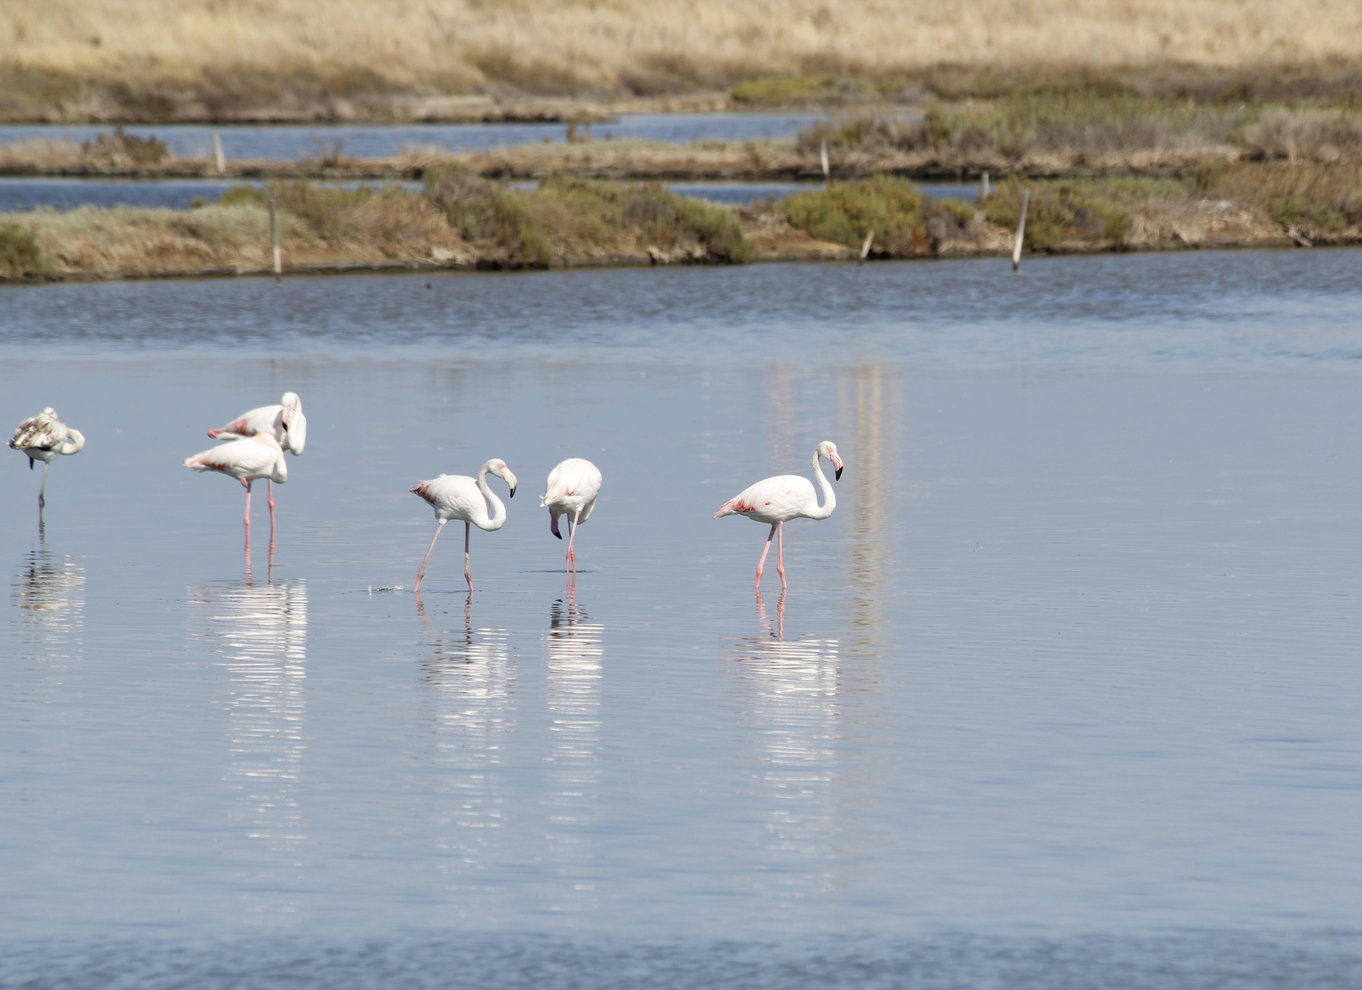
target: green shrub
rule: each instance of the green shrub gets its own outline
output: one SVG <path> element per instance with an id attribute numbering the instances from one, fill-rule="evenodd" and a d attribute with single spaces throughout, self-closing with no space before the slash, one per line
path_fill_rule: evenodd
<path id="1" fill-rule="evenodd" d="M 1031 184 L 1025 238 L 1027 244 L 1032 250 L 1057 251 L 1066 240 L 1107 241 L 1111 246 L 1122 247 L 1133 226 L 1134 218 L 1126 204 L 1138 195 L 1147 194 L 1143 180 L 1098 180 L 1064 180 Z M 1023 186 L 1019 180 L 1013 179 L 1001 184 L 985 203 L 987 220 L 1013 230 L 1017 224 Z"/>
<path id="2" fill-rule="evenodd" d="M 908 256 L 920 253 L 929 246 L 924 214 L 924 199 L 919 190 L 908 180 L 884 175 L 850 182 L 832 182 L 826 189 L 797 193 L 781 201 L 790 223 L 817 238 L 854 247 L 860 246 L 869 231 L 873 231 L 877 252 L 897 256 Z"/>
<path id="3" fill-rule="evenodd" d="M 668 252 L 692 249 L 705 260 L 737 264 L 751 260 L 755 253 L 732 214 L 720 206 L 678 195 L 656 184 L 640 185 L 558 176 L 548 178 L 535 190 L 518 190 L 485 180 L 460 165 L 451 165 L 432 170 L 426 177 L 427 196 L 445 214 L 451 227 L 494 264 L 510 267 L 548 267 L 556 258 L 628 251 L 653 246 Z"/>

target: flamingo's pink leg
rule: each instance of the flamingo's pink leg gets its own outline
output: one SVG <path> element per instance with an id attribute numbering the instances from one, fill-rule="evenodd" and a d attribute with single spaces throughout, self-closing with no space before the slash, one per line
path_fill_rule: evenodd
<path id="1" fill-rule="evenodd" d="M 762 554 L 757 567 L 756 574 L 755 587 L 759 593 L 760 584 L 764 569 L 764 565 L 770 550 L 772 537 L 774 536 L 780 524 L 773 522 Z"/>
<path id="2" fill-rule="evenodd" d="M 241 482 L 246 490 L 245 508 L 243 520 L 247 535 L 249 541 L 251 495 L 251 482 L 241 478 Z"/>
<path id="3" fill-rule="evenodd" d="M 787 587 L 785 572 L 783 565 L 783 523 L 778 523 L 775 527 L 777 531 L 777 547 L 778 553 L 777 568 L 781 583 L 783 595 Z"/>
<path id="4" fill-rule="evenodd" d="M 579 523 L 581 510 L 580 507 L 569 522 L 569 536 L 567 552 L 567 561 L 570 566 L 571 571 L 575 576 L 576 570 L 576 556 L 574 546 L 575 531 Z"/>
<path id="5" fill-rule="evenodd" d="M 470 554 L 469 550 L 470 544 L 471 524 L 465 520 L 465 577 L 468 585 L 470 596 L 474 589 L 473 583 L 471 577 Z"/>
<path id="6" fill-rule="evenodd" d="M 45 487 L 50 467 L 50 462 L 44 462 L 44 469 L 42 477 L 38 499 L 40 510 L 45 506 Z M 30 465 L 32 466 L 32 461 L 30 458 Z"/>
<path id="7" fill-rule="evenodd" d="M 275 500 L 273 494 L 273 483 L 271 479 L 267 479 L 267 495 L 270 521 L 271 541 L 273 543 L 275 526 Z"/>
<path id="8" fill-rule="evenodd" d="M 428 561 L 438 539 L 445 524 L 446 520 L 439 520 L 437 524 L 437 528 L 423 560 L 418 571 L 418 574 L 413 589 L 414 593 L 418 592 L 421 584 Z"/>

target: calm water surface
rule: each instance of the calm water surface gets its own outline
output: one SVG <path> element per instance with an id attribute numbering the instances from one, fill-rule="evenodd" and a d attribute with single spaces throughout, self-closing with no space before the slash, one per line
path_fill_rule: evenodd
<path id="1" fill-rule="evenodd" d="M 1017 277 L 1004 261 L 567 273 L 59 285 L 0 289 L 0 395 L 10 424 L 50 403 L 87 435 L 87 450 L 53 465 L 40 529 L 34 472 L 9 451 L 0 488 L 0 565 L 8 576 L 0 639 L 8 686 L 0 710 L 0 986 L 855 986 L 1350 987 L 1362 984 L 1362 719 L 1362 454 L 1361 252 L 1319 251 L 1029 260 Z M 279 491 L 274 553 L 259 493 L 251 558 L 243 555 L 240 485 L 183 469 L 210 427 L 292 388 L 304 396 L 310 443 Z M 807 469 L 814 444 L 834 438 L 847 464 L 831 519 L 788 526 L 786 596 L 770 569 L 760 599 L 750 585 L 766 528 L 711 513 L 756 478 Z M 467 600 L 454 525 L 437 547 L 419 600 L 408 590 L 435 523 L 409 486 L 441 472 L 469 473 L 489 456 L 505 457 L 521 480 L 503 531 L 472 535 L 476 597 Z M 606 489 L 578 541 L 581 575 L 569 589 L 538 496 L 551 465 L 575 454 L 601 465 Z"/>
<path id="2" fill-rule="evenodd" d="M 43 208 L 69 210 L 84 206 L 114 207 L 133 206 L 182 210 L 217 201 L 227 190 L 244 185 L 262 185 L 259 181 L 243 180 L 187 179 L 138 181 L 65 178 L 22 178 L 0 177 L 0 213 L 28 211 Z M 820 184 L 788 182 L 691 182 L 666 184 L 678 194 L 730 205 L 746 205 L 760 199 L 779 199 L 804 190 L 820 188 Z M 922 183 L 919 187 L 927 194 L 945 198 L 975 199 L 978 185 L 956 183 Z M 347 187 L 364 186 L 382 188 L 387 184 L 380 182 L 348 182 L 339 184 Z M 420 182 L 399 182 L 398 187 L 416 191 L 424 188 Z"/>
<path id="3" fill-rule="evenodd" d="M 350 158 L 388 158 L 409 149 L 431 147 L 449 151 L 479 151 L 518 145 L 565 141 L 568 127 L 562 123 L 450 124 L 402 125 L 321 124 L 309 125 L 130 125 L 123 128 L 128 135 L 161 139 L 176 157 L 210 157 L 214 154 L 213 133 L 218 133 L 227 157 L 287 161 L 324 157 L 339 152 Z M 827 116 L 820 113 L 777 112 L 623 114 L 614 120 L 577 127 L 580 136 L 600 140 L 630 139 L 686 143 L 708 140 L 732 141 L 791 137 Z M 50 125 L 0 124 L 0 144 L 39 140 L 89 142 L 112 129 L 103 125 Z"/>

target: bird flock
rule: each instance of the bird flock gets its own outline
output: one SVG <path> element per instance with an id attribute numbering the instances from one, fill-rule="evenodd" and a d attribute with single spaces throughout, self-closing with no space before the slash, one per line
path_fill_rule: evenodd
<path id="1" fill-rule="evenodd" d="M 237 479 L 245 489 L 244 529 L 249 561 L 252 483 L 264 479 L 267 483 L 271 549 L 274 543 L 275 515 L 274 484 L 288 481 L 286 455 L 301 456 L 306 446 L 307 424 L 299 394 L 286 391 L 279 403 L 254 408 L 206 434 L 220 443 L 184 459 L 184 466 L 198 472 L 215 472 Z M 816 446 L 811 460 L 814 482 L 800 475 L 780 475 L 758 481 L 718 507 L 715 519 L 736 514 L 770 526 L 756 571 L 755 588 L 758 594 L 772 540 L 777 545 L 777 570 L 783 591 L 788 588 L 783 559 L 784 523 L 798 518 L 827 519 L 837 507 L 834 489 L 823 472 L 821 462 L 827 460 L 840 480 L 844 465 L 834 443 L 825 439 Z M 493 532 L 503 527 L 508 509 L 487 483 L 490 474 L 504 481 L 513 499 L 519 482 L 505 461 L 494 457 L 483 464 L 475 477 L 443 474 L 417 483 L 410 489 L 432 508 L 437 527 L 417 572 L 413 592 L 419 592 L 432 553 L 446 523 L 454 519 L 464 522 L 464 574 L 470 597 L 474 591 L 470 555 L 471 527 Z M 574 582 L 577 574 L 576 529 L 590 518 L 602 485 L 602 473 L 591 461 L 574 457 L 562 461 L 549 473 L 539 507 L 548 509 L 551 534 L 561 540 L 560 518 L 565 520 L 568 535 L 563 569 Z M 39 459 L 45 464 L 38 498 L 41 527 L 48 471 L 55 456 L 76 454 L 85 447 L 84 435 L 61 421 L 53 408 L 49 407 L 20 423 L 8 444 L 28 457 L 30 470 Z"/>

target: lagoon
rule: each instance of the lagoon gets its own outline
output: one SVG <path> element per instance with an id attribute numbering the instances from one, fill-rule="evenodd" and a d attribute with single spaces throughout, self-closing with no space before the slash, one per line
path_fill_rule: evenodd
<path id="1" fill-rule="evenodd" d="M 164 282 L 0 288 L 0 380 L 12 423 L 51 403 L 89 438 L 86 451 L 53 465 L 41 529 L 34 473 L 11 451 L 0 488 L 0 565 L 9 576 L 0 630 L 9 688 L 0 704 L 0 984 L 198 986 L 446 985 L 452 971 L 482 985 L 1210 987 L 1355 984 L 1362 973 L 1361 724 L 1362 560 L 1357 251 L 1030 258 L 1015 277 L 1005 261 Z M 271 556 L 259 497 L 251 558 L 243 557 L 240 486 L 181 467 L 211 427 L 290 388 L 305 398 L 310 444 L 278 492 L 279 533 Z M 788 526 L 784 599 L 771 567 L 760 599 L 750 585 L 766 528 L 711 513 L 751 480 L 806 469 L 813 445 L 834 438 L 847 465 L 831 520 Z M 521 480 L 503 531 L 472 535 L 476 596 L 467 600 L 453 528 L 437 547 L 419 600 L 408 589 L 435 524 L 410 485 L 441 472 L 470 473 L 489 456 L 505 457 Z M 590 456 L 606 475 L 600 505 L 578 536 L 580 578 L 570 589 L 537 496 L 553 463 Z"/>

